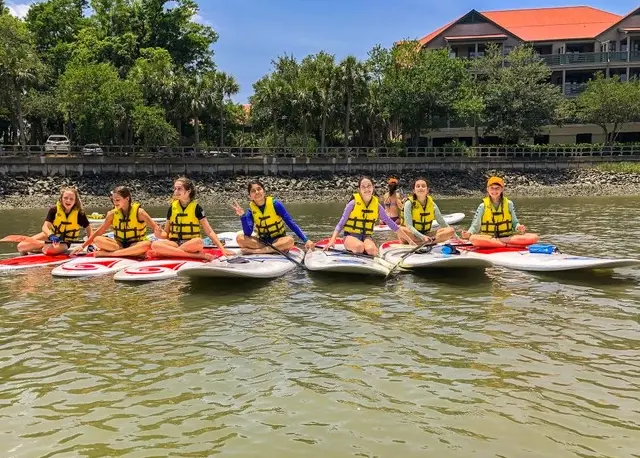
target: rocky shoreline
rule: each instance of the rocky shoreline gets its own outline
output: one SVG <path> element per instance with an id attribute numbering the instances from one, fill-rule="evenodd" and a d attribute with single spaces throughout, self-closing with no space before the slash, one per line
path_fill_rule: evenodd
<path id="1" fill-rule="evenodd" d="M 438 198 L 474 197 L 483 195 L 487 177 L 494 174 L 504 177 L 507 187 L 507 194 L 511 196 L 552 197 L 609 195 L 625 196 L 640 195 L 640 173 L 627 173 L 604 171 L 597 169 L 582 169 L 539 172 L 503 172 L 499 170 L 432 172 L 423 175 L 429 180 L 432 194 Z M 108 192 L 118 185 L 127 185 L 132 189 L 135 199 L 147 206 L 164 206 L 169 202 L 172 186 L 172 177 L 103 175 L 103 176 L 71 178 L 67 177 L 5 176 L 0 184 L 0 208 L 40 208 L 51 204 L 57 197 L 62 187 L 74 185 L 79 189 L 84 203 L 88 208 L 109 206 Z M 360 175 L 315 174 L 302 176 L 190 176 L 197 184 L 198 199 L 205 204 L 227 204 L 233 199 L 247 199 L 246 186 L 249 179 L 258 179 L 263 182 L 268 192 L 286 202 L 345 201 L 355 189 Z M 399 177 L 402 189 L 406 194 L 419 173 L 407 173 Z M 379 196 L 384 193 L 387 178 L 395 174 L 373 176 Z"/>

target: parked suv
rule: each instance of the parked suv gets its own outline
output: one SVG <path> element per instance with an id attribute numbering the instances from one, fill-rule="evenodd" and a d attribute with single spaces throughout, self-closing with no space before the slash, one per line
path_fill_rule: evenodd
<path id="1" fill-rule="evenodd" d="M 82 148 L 83 155 L 103 155 L 103 151 L 99 144 L 87 144 Z"/>
<path id="2" fill-rule="evenodd" d="M 63 135 L 50 135 L 45 143 L 45 151 L 50 152 L 48 151 L 61 152 L 70 152 L 70 142 L 68 138 Z"/>

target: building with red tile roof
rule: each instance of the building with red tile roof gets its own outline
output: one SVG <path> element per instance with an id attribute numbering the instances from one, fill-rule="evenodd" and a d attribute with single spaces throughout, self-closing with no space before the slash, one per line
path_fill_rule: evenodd
<path id="1" fill-rule="evenodd" d="M 424 49 L 447 48 L 452 58 L 472 59 L 483 55 L 487 45 L 492 42 L 498 44 L 506 56 L 515 47 L 525 43 L 531 45 L 552 70 L 551 82 L 561 86 L 565 95 L 574 96 L 580 93 L 596 72 L 602 72 L 607 76 L 618 75 L 623 82 L 633 78 L 640 78 L 640 7 L 623 16 L 588 6 L 565 6 L 567 7 L 522 9 L 480 12 L 473 10 L 422 37 L 419 41 Z M 587 142 L 600 140 L 595 133 L 578 132 L 572 136 L 574 141 Z M 557 142 L 570 143 L 571 136 L 561 135 L 556 138 Z M 640 131 L 637 135 L 640 141 Z"/>

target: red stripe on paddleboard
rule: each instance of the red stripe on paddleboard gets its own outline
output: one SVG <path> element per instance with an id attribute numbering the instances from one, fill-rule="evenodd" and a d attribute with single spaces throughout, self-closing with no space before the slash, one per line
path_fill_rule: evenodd
<path id="1" fill-rule="evenodd" d="M 98 260 L 88 262 L 69 264 L 63 264 L 61 269 L 70 271 L 79 270 L 96 270 L 100 267 L 104 267 L 108 269 L 112 267 L 124 259 L 112 260 L 106 260 L 102 261 Z"/>
<path id="2" fill-rule="evenodd" d="M 27 265 L 31 265 L 44 264 L 59 261 L 70 259 L 69 255 L 26 255 L 0 261 L 0 265 L 10 266 Z"/>
<path id="3" fill-rule="evenodd" d="M 181 266 L 190 261 L 181 261 L 179 262 L 168 262 L 168 263 L 156 266 L 132 266 L 124 269 L 125 273 L 133 275 L 145 275 L 161 273 L 167 269 L 172 270 L 178 270 Z"/>

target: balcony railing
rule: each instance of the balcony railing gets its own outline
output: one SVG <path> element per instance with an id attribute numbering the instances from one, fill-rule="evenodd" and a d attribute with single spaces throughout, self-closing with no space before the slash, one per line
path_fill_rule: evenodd
<path id="1" fill-rule="evenodd" d="M 583 65 L 590 65 L 588 64 L 600 65 L 609 63 L 628 62 L 640 62 L 640 51 L 634 51 L 629 54 L 625 51 L 618 51 L 614 52 L 599 52 L 571 53 L 544 55 L 540 56 L 547 65 L 552 66 Z"/>
<path id="2" fill-rule="evenodd" d="M 416 148 L 396 147 L 330 147 L 324 148 L 284 147 L 221 147 L 204 150 L 192 147 L 101 146 L 103 151 L 99 154 L 84 154 L 80 148 L 72 146 L 69 151 L 45 151 L 41 145 L 33 145 L 24 147 L 17 145 L 0 145 L 0 158 L 13 161 L 17 160 L 32 163 L 40 163 L 51 158 L 56 161 L 78 163 L 128 164 L 139 159 L 148 159 L 154 162 L 160 159 L 171 161 L 204 163 L 233 162 L 245 163 L 249 162 L 267 163 L 278 158 L 299 158 L 305 160 L 348 159 L 368 161 L 380 158 L 451 158 L 451 159 L 468 157 L 485 158 L 519 158 L 524 159 L 573 157 L 610 156 L 620 157 L 631 156 L 640 160 L 640 144 L 606 146 L 600 145 L 578 146 L 566 146 L 560 145 L 453 147 L 420 147 Z"/>
<path id="3" fill-rule="evenodd" d="M 565 83 L 564 91 L 564 95 L 566 96 L 573 97 L 578 95 L 583 92 L 586 88 L 587 87 L 587 83 Z"/>

